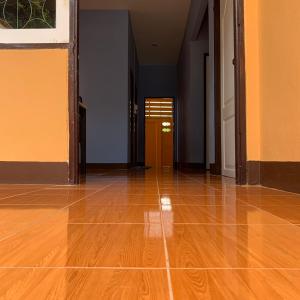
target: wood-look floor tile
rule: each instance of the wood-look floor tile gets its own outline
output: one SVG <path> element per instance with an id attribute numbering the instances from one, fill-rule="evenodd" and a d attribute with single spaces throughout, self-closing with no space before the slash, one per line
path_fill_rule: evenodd
<path id="1" fill-rule="evenodd" d="M 69 213 L 69 223 L 161 223 L 160 208 L 157 206 L 144 205 L 124 206 L 98 206 L 90 205 L 83 200 L 75 205 L 72 206 L 68 209 Z M 0 217 L 1 215 L 1 209 L 0 211 Z"/>
<path id="2" fill-rule="evenodd" d="M 213 225 L 175 225 L 170 223 L 164 225 L 167 239 L 171 267 L 190 268 L 226 268 L 231 267 L 246 268 L 257 267 L 280 268 L 300 268 L 300 248 L 295 245 L 300 245 L 300 228 L 292 225 L 221 225 L 217 226 Z"/>
<path id="3" fill-rule="evenodd" d="M 61 220 L 56 220 L 55 224 L 50 223 L 40 224 L 23 232 L 2 241 L 0 241 L 0 266 L 13 267 L 31 267 L 42 266 L 63 267 L 67 266 L 72 267 L 132 267 L 153 268 L 165 266 L 165 261 L 161 225 L 157 224 L 131 225 L 98 225 L 66 224 L 68 215 L 60 216 Z"/>
<path id="4" fill-rule="evenodd" d="M 0 190 L 6 189 L 15 190 L 26 189 L 35 190 L 45 188 L 53 187 L 55 185 L 47 184 L 0 184 Z"/>
<path id="5" fill-rule="evenodd" d="M 250 206 L 241 205 L 237 204 L 238 205 L 224 206 L 176 206 L 166 205 L 162 206 L 163 212 L 163 218 L 165 222 L 178 223 L 206 223 L 211 224 L 215 223 L 224 224 L 271 224 L 288 224 L 289 222 L 270 213 L 261 209 Z"/>
<path id="6" fill-rule="evenodd" d="M 167 300 L 169 299 L 167 279 L 166 272 L 162 270 L 122 270 L 68 269 L 0 269 L 0 299 L 26 300 L 63 299 L 80 299 L 84 300 L 88 299 L 119 300 L 136 300 L 140 299 Z"/>
<path id="7" fill-rule="evenodd" d="M 195 197 L 199 197 L 218 198 L 235 198 L 236 200 L 236 195 L 232 193 L 225 193 L 225 192 L 221 190 L 213 189 L 205 191 L 198 190 L 180 190 L 180 191 L 173 189 L 175 190 L 171 190 L 165 189 L 167 190 L 160 190 L 160 195 L 163 196 L 175 196 L 179 197 L 186 196 L 191 197 L 189 196 Z"/>
<path id="8" fill-rule="evenodd" d="M 80 198 L 85 197 L 94 193 L 96 191 L 92 190 L 81 190 L 63 189 L 42 189 L 44 190 L 40 190 L 30 193 L 30 195 L 49 196 L 57 196 L 78 197 Z"/>
<path id="9" fill-rule="evenodd" d="M 175 300 L 180 300 L 184 299 L 189 300 L 199 299 L 228 300 L 257 299 L 268 299 L 277 300 L 288 299 L 293 300 L 300 299 L 300 270 L 248 270 L 244 269 L 242 270 L 171 270 L 174 295 Z"/>
<path id="10" fill-rule="evenodd" d="M 107 192 L 114 193 L 132 194 L 135 195 L 158 195 L 158 191 L 157 188 L 151 188 L 147 189 L 141 188 L 129 188 L 115 187 L 111 187 L 106 189 Z"/>
<path id="11" fill-rule="evenodd" d="M 3 189 L 1 190 L 0 191 L 0 199 L 1 199 L 14 196 L 16 195 L 32 193 L 34 191 L 30 189 L 16 189 L 18 190 L 10 189 Z"/>
<path id="12" fill-rule="evenodd" d="M 193 188 L 177 187 L 171 187 L 169 188 L 160 188 L 159 191 L 161 195 L 164 194 L 171 194 L 180 195 L 210 195 L 210 194 L 214 195 L 215 190 L 208 187 L 202 187 L 204 188 L 198 187 Z"/>
<path id="13" fill-rule="evenodd" d="M 170 299 L 166 266 L 169 260 L 174 299 L 298 299 L 300 294 L 298 284 L 300 276 L 300 226 L 290 224 L 299 222 L 300 195 L 259 187 L 241 187 L 235 185 L 234 180 L 195 172 L 185 173 L 154 169 L 144 172 L 120 170 L 109 171 L 105 170 L 87 177 L 86 181 L 77 186 L 38 185 L 34 186 L 18 185 L 0 185 L 0 299 Z"/>
<path id="14" fill-rule="evenodd" d="M 180 205 L 201 206 L 208 206 L 229 205 L 236 205 L 238 202 L 235 197 L 224 197 L 216 195 L 201 195 L 198 196 L 194 195 L 171 195 L 165 194 L 161 195 L 160 196 L 160 203 L 164 205 Z"/>
<path id="15" fill-rule="evenodd" d="M 287 221 L 294 224 L 300 224 L 300 206 L 261 206 L 261 209 L 264 211 Z"/>
<path id="16" fill-rule="evenodd" d="M 39 206 L 44 205 L 51 207 L 63 207 L 73 203 L 81 199 L 85 196 L 79 195 L 72 195 L 74 194 L 68 195 L 38 195 L 34 194 L 36 195 L 29 195 L 15 196 L 8 199 L 4 199 L 0 200 L 0 210 L 2 205 L 6 206 L 9 205 L 13 206 L 14 205 L 35 205 Z"/>
<path id="17" fill-rule="evenodd" d="M 60 207 L 48 205 L 6 205 L 0 205 L 0 224 L 10 223 L 14 223 L 25 224 L 34 221 L 40 220 L 44 220 L 45 218 L 57 213 Z"/>
<path id="18" fill-rule="evenodd" d="M 278 190 L 262 187 L 258 187 L 252 186 L 246 187 L 234 186 L 232 189 L 238 196 L 251 195 L 271 196 L 286 196 L 291 195 L 293 194 L 284 191 Z"/>
<path id="19" fill-rule="evenodd" d="M 245 194 L 245 195 L 238 197 L 238 200 L 242 201 L 248 204 L 260 207 L 271 206 L 300 206 L 300 195 L 286 196 L 288 195 L 281 196 L 275 195 L 277 196 L 271 196 L 253 195 L 249 195 Z"/>
<path id="20" fill-rule="evenodd" d="M 159 201 L 159 196 L 157 195 L 145 195 L 141 194 L 141 195 L 122 193 L 116 193 L 108 192 L 102 191 L 104 192 L 99 192 L 88 197 L 83 200 L 90 205 L 95 205 L 95 206 L 99 205 L 112 206 L 116 206 L 137 205 L 158 205 Z"/>

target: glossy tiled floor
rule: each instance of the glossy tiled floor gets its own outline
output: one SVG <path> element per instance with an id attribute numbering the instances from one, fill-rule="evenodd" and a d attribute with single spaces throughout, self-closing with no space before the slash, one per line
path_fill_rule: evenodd
<path id="1" fill-rule="evenodd" d="M 168 170 L 137 172 L 116 171 L 88 176 L 86 183 L 76 187 L 66 186 L 0 185 L 0 299 L 153 299 L 217 299 L 300 299 L 300 195 L 292 194 L 265 188 L 253 187 L 237 187 L 231 179 L 192 173 L 178 173 Z"/>

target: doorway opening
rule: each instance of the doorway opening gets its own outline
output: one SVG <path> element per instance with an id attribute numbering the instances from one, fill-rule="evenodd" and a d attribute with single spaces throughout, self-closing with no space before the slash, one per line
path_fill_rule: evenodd
<path id="1" fill-rule="evenodd" d="M 215 161 L 211 168 L 212 174 L 234 177 L 237 184 L 246 184 L 247 180 L 246 133 L 246 102 L 245 71 L 244 16 L 244 0 L 214 0 L 214 91 L 215 95 L 214 100 L 214 124 L 215 146 Z"/>
<path id="2" fill-rule="evenodd" d="M 84 21 L 89 25 L 81 26 L 80 45 L 88 46 L 91 42 L 86 40 L 95 27 L 101 28 L 93 38 L 96 45 L 92 50 L 97 49 L 97 53 L 84 48 L 80 48 L 80 59 L 82 63 L 85 53 L 87 63 L 85 67 L 80 67 L 83 76 L 78 80 L 78 54 L 79 36 L 77 30 L 77 0 L 71 2 L 73 23 L 71 29 L 72 50 L 70 54 L 70 141 L 70 183 L 79 183 L 80 157 L 84 152 L 79 147 L 79 115 L 78 88 L 80 80 L 81 91 L 87 104 L 87 118 L 88 128 L 94 127 L 87 135 L 87 144 L 94 142 L 93 147 L 88 147 L 88 163 L 104 166 L 116 166 L 124 168 L 134 166 L 169 167 L 175 165 L 201 168 L 210 169 L 211 174 L 235 177 L 238 184 L 244 184 L 246 180 L 246 136 L 245 103 L 244 12 L 244 0 L 212 0 L 191 8 L 187 23 L 197 27 L 187 31 L 184 38 L 179 61 L 169 66 L 159 62 L 156 67 L 156 56 L 165 45 L 150 41 L 149 53 L 153 50 L 153 66 L 140 61 L 134 44 L 134 32 L 128 31 L 128 26 L 120 26 L 120 19 L 128 20 L 126 11 L 107 12 L 99 3 L 99 11 L 80 10 L 80 25 Z M 125 49 L 122 45 L 115 46 L 116 41 L 123 41 L 128 34 L 130 58 L 127 54 L 118 55 L 116 50 Z M 171 117 L 163 115 L 163 101 L 172 101 Z M 206 41 L 202 39 L 201 30 L 205 18 L 207 18 L 208 35 Z M 180 81 L 184 90 L 181 94 L 176 92 L 176 79 L 178 74 L 183 74 Z M 208 80 L 200 89 L 194 77 L 200 75 Z M 174 98 L 144 98 L 149 95 L 173 95 Z M 199 93 L 203 94 L 204 108 L 199 109 L 199 103 L 195 104 L 199 99 Z M 103 73 L 100 77 L 90 71 L 96 72 L 96 59 Z M 118 71 L 116 67 L 129 65 L 127 72 Z M 206 143 L 199 143 L 195 137 L 201 130 L 201 137 Z M 159 104 L 160 112 L 153 112 L 153 104 Z M 114 37 L 110 44 L 101 39 Z M 209 44 L 209 48 L 201 48 L 204 42 Z M 119 63 L 120 58 L 127 60 L 123 65 Z M 148 142 L 155 137 L 155 144 Z M 199 119 L 204 122 L 204 126 L 200 125 Z M 163 62 L 168 58 L 162 55 Z M 93 80 L 97 81 L 92 89 Z M 96 19 L 91 23 L 91 16 Z M 82 78 L 86 77 L 85 86 Z M 173 80 L 165 81 L 166 77 Z M 111 20 L 117 20 L 112 25 Z M 211 22 L 214 26 L 211 32 Z M 199 158 L 200 150 L 203 155 Z M 212 50 L 210 45 L 213 40 Z M 95 17 L 101 14 L 101 18 Z"/>
<path id="3" fill-rule="evenodd" d="M 174 98 L 146 98 L 145 101 L 145 163 L 146 167 L 157 168 L 172 168 L 174 163 Z"/>

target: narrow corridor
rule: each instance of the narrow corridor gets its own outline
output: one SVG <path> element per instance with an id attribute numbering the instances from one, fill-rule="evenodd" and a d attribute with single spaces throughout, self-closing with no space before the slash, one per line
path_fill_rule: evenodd
<path id="1" fill-rule="evenodd" d="M 84 184 L 72 186 L 0 185 L 0 299 L 7 299 L 171 299 L 300 299 L 300 294 L 300 232 L 300 195 L 259 187 L 237 187 L 233 180 L 199 173 L 182 173 L 168 170 L 150 171 L 113 171 L 90 175 Z"/>

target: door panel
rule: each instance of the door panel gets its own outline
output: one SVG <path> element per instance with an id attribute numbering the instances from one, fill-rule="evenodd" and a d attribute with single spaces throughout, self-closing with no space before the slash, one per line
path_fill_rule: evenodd
<path id="1" fill-rule="evenodd" d="M 156 119 L 150 119 L 150 118 L 146 120 L 146 158 L 145 165 L 153 168 L 168 167 L 173 167 L 173 125 L 170 120 Z M 166 122 L 170 124 L 168 127 L 161 125 Z"/>
<path id="2" fill-rule="evenodd" d="M 145 160 L 146 166 L 154 167 L 157 167 L 159 163 L 159 159 L 157 149 L 157 125 L 156 120 L 147 119 L 146 122 L 146 156 L 146 162 Z"/>
<path id="3" fill-rule="evenodd" d="M 234 73 L 234 67 L 233 63 L 234 57 L 234 15 L 233 0 L 220 0 L 221 8 L 221 107 L 222 129 L 222 175 L 230 177 L 236 177 L 235 160 L 235 96 Z"/>
<path id="4" fill-rule="evenodd" d="M 164 167 L 172 167 L 173 165 L 173 124 L 169 121 L 171 120 L 165 120 L 160 123 L 161 147 L 161 166 Z M 165 126 L 161 125 L 164 123 L 168 123 L 171 125 Z"/>

